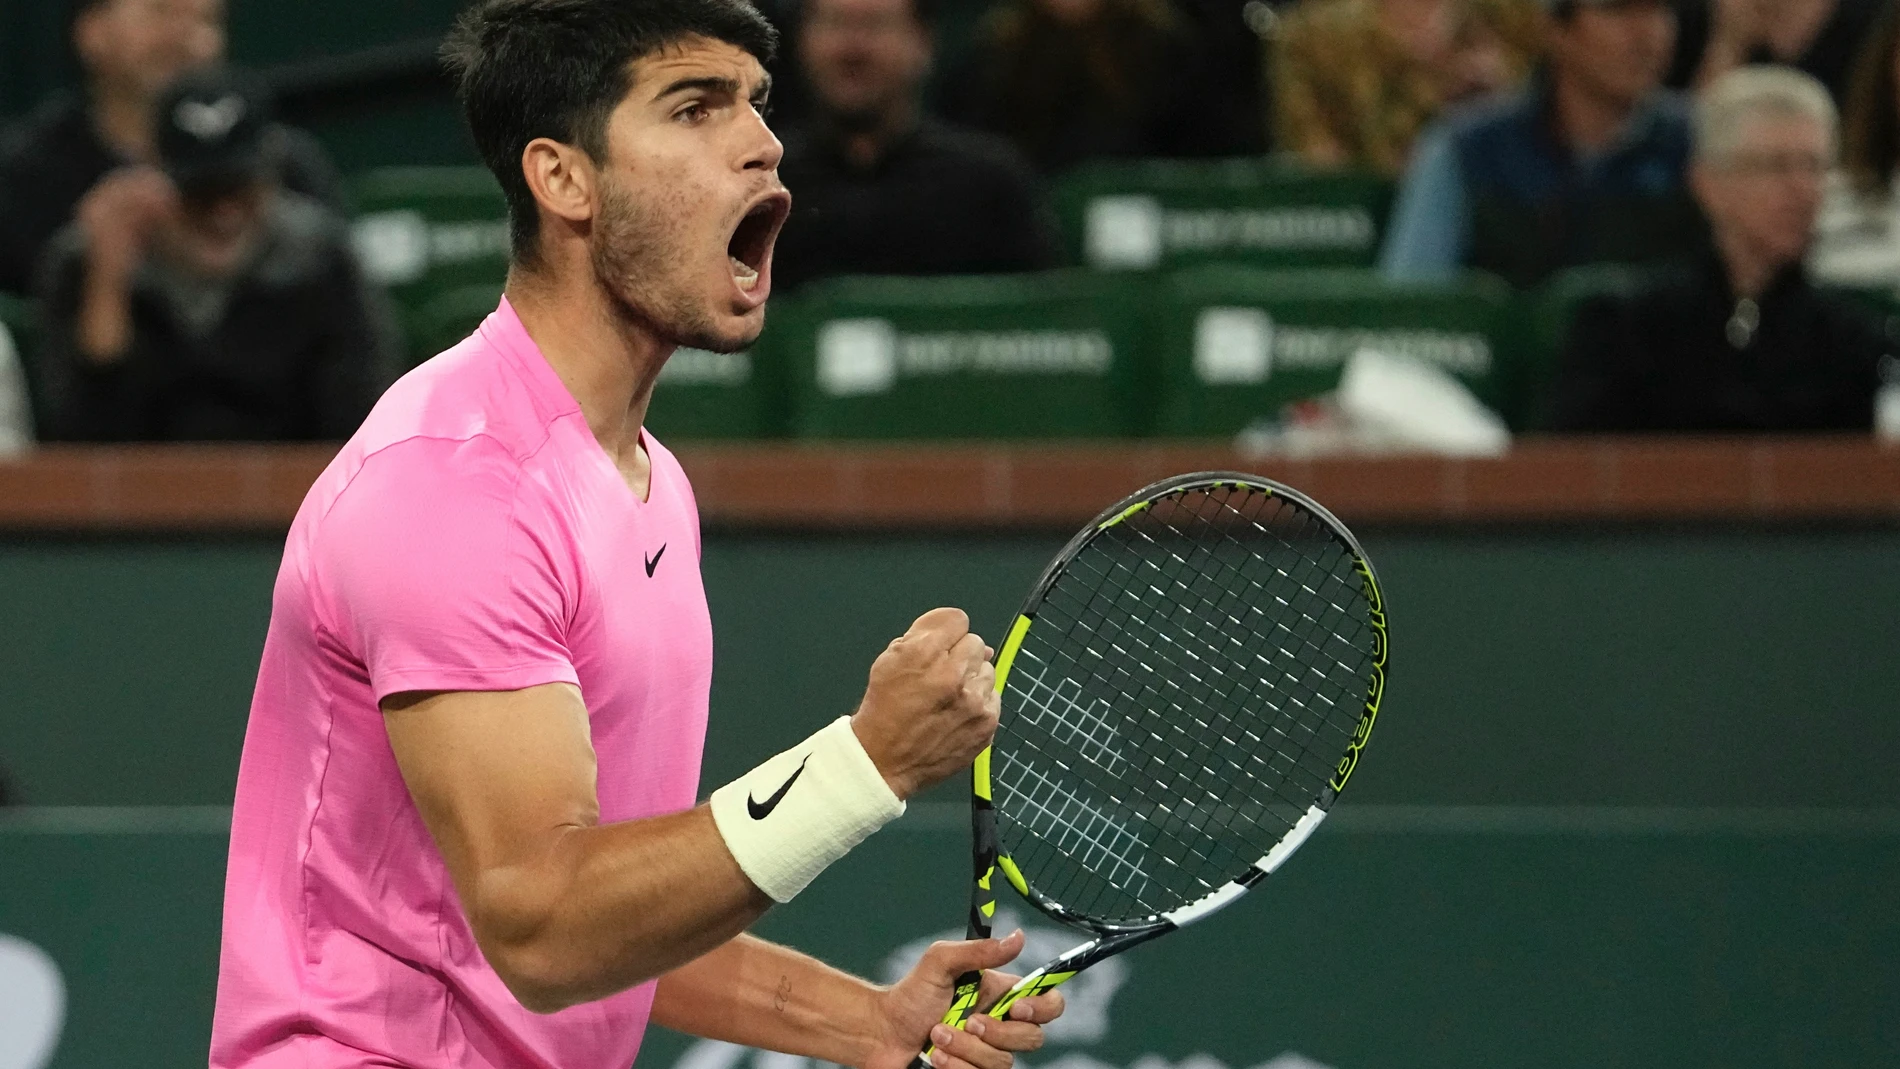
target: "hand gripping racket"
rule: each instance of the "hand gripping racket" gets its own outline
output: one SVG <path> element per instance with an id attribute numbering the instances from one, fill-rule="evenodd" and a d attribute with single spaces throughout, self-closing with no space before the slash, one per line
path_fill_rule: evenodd
<path id="1" fill-rule="evenodd" d="M 1102 960 L 1216 913 L 1277 870 L 1315 831 L 1352 774 L 1376 721 L 1388 665 L 1386 617 L 1376 576 L 1356 538 L 1325 509 L 1298 491 L 1255 476 L 1202 472 L 1157 483 L 1111 507 L 1074 538 L 1038 580 L 996 658 L 1002 717 L 992 746 L 975 761 L 973 779 L 974 884 L 969 922 L 970 939 L 990 937 L 997 873 L 1043 914 L 1093 937 L 1014 984 L 987 1012 L 1000 1018 L 1020 999 L 1048 991 Z M 960 1028 L 978 1009 L 980 973 L 961 976 L 945 1023 Z M 927 1069 L 934 1046 L 916 1058 L 912 1069 Z"/>

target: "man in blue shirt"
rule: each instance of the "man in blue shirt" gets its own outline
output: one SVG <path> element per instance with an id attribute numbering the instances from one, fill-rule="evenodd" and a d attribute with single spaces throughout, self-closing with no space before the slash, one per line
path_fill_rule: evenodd
<path id="1" fill-rule="evenodd" d="M 1433 126 L 1421 138 L 1404 181 L 1381 261 L 1386 275 L 1399 280 L 1432 279 L 1469 267 L 1491 272 L 1518 286 L 1534 286 L 1562 268 L 1594 262 L 1640 262 L 1673 256 L 1693 242 L 1697 222 L 1683 183 L 1691 142 L 1686 102 L 1661 86 L 1673 52 L 1676 17 L 1667 0 L 1547 0 L 1551 10 L 1547 63 L 1524 90 L 1461 110 Z"/>

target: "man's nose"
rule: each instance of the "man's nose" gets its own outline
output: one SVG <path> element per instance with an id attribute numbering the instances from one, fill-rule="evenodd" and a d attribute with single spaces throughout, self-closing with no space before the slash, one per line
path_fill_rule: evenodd
<path id="1" fill-rule="evenodd" d="M 784 147 L 765 121 L 762 115 L 756 118 L 757 126 L 757 136 L 742 165 L 745 170 L 776 171 L 784 155 Z"/>

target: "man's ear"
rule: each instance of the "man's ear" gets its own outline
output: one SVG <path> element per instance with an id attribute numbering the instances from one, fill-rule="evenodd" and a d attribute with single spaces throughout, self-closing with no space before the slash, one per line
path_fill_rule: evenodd
<path id="1" fill-rule="evenodd" d="M 542 210 L 572 225 L 580 225 L 591 221 L 597 211 L 599 186 L 598 172 L 592 159 L 582 149 L 546 138 L 537 138 L 525 147 L 521 162 L 528 187 Z"/>

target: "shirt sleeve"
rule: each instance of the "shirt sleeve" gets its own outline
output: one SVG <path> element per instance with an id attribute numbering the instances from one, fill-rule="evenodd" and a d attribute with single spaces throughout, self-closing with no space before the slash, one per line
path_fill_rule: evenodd
<path id="1" fill-rule="evenodd" d="M 1438 280 L 1453 273 L 1463 265 L 1469 241 L 1469 216 L 1465 182 L 1449 132 L 1441 125 L 1422 134 L 1413 162 L 1404 177 L 1381 256 L 1380 269 L 1393 281 Z"/>
<path id="2" fill-rule="evenodd" d="M 370 456 L 318 526 L 310 557 L 322 615 L 342 646 L 361 661 L 378 701 L 397 693 L 421 691 L 507 691 L 560 682 L 579 685 L 568 641 L 578 571 L 557 517 L 522 474 L 522 464 L 491 438 L 411 439 Z"/>

